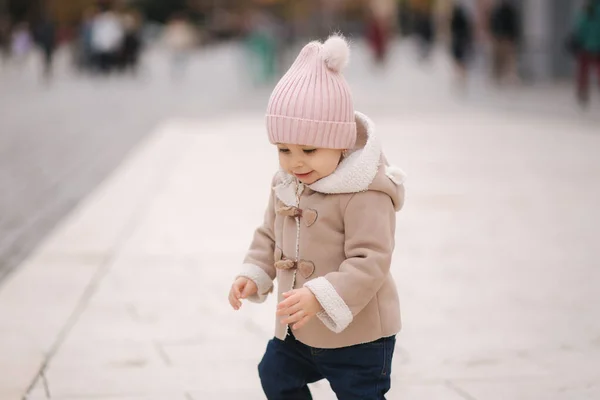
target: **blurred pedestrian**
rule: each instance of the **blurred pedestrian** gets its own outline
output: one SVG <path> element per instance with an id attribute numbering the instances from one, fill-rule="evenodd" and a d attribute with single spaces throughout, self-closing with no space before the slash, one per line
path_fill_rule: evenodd
<path id="1" fill-rule="evenodd" d="M 11 27 L 10 20 L 9 16 L 4 14 L 0 14 L 0 59 L 3 64 L 8 60 L 11 50 Z"/>
<path id="2" fill-rule="evenodd" d="M 280 49 L 279 40 L 281 36 L 282 30 L 274 16 L 266 10 L 256 8 L 250 11 L 245 21 L 246 43 L 246 47 L 250 56 L 250 66 L 256 84 L 264 84 L 272 81 L 275 77 L 278 70 L 277 63 L 279 59 L 278 54 L 278 50 Z"/>
<path id="3" fill-rule="evenodd" d="M 517 64 L 517 50 L 521 32 L 521 25 L 519 13 L 515 5 L 512 0 L 498 0 L 498 3 L 494 5 L 491 12 L 489 25 L 492 38 L 492 70 L 493 76 L 496 82 L 501 83 L 505 81 L 510 81 L 514 82 L 518 81 Z"/>
<path id="4" fill-rule="evenodd" d="M 92 41 L 94 23 L 97 13 L 97 8 L 91 7 L 84 11 L 79 28 L 78 36 L 74 44 L 75 58 L 76 65 L 79 71 L 84 71 L 88 72 L 96 70 L 98 67 L 97 63 L 98 61 L 94 54 L 94 49 Z"/>
<path id="5" fill-rule="evenodd" d="M 433 13 L 433 17 L 436 28 L 436 37 L 439 42 L 447 44 L 450 43 L 451 39 L 450 24 L 454 7 L 455 1 L 451 0 L 437 0 L 434 4 Z"/>
<path id="6" fill-rule="evenodd" d="M 590 70 L 596 68 L 599 83 L 600 81 L 600 0 L 589 0 L 579 13 L 577 17 L 574 35 L 574 45 L 578 63 L 577 74 L 577 96 L 578 100 L 582 106 L 586 106 L 589 102 L 589 78 Z"/>
<path id="7" fill-rule="evenodd" d="M 24 65 L 31 51 L 33 44 L 32 36 L 30 31 L 29 24 L 25 22 L 23 22 L 19 24 L 18 23 L 12 34 L 11 41 L 11 55 L 16 62 L 20 66 Z"/>
<path id="8" fill-rule="evenodd" d="M 451 15 L 450 24 L 450 47 L 452 58 L 454 62 L 458 83 L 462 85 L 466 83 L 468 63 L 473 51 L 473 39 L 474 33 L 473 22 L 473 16 L 467 7 L 458 0 L 454 5 Z"/>
<path id="9" fill-rule="evenodd" d="M 124 34 L 121 52 L 121 68 L 126 71 L 129 71 L 136 75 L 137 72 L 142 44 L 140 30 L 140 24 L 139 17 L 131 11 L 123 15 L 123 20 Z"/>
<path id="10" fill-rule="evenodd" d="M 367 21 L 367 39 L 369 44 L 376 64 L 381 65 L 385 62 L 388 48 L 388 34 L 382 22 L 371 13 L 368 13 L 369 17 Z"/>
<path id="11" fill-rule="evenodd" d="M 400 35 L 403 37 L 409 36 L 411 33 L 411 11 L 410 7 L 409 0 L 398 0 L 397 9 L 397 27 L 398 25 Z"/>
<path id="12" fill-rule="evenodd" d="M 369 43 L 376 63 L 380 65 L 384 64 L 387 58 L 392 33 L 395 27 L 397 12 L 395 0 L 370 0 L 368 4 L 367 37 Z"/>
<path id="13" fill-rule="evenodd" d="M 49 15 L 45 15 L 37 25 L 35 31 L 35 38 L 43 56 L 43 75 L 46 80 L 50 80 L 53 70 L 53 65 L 54 55 L 57 43 L 56 32 L 56 28 L 54 23 Z"/>
<path id="14" fill-rule="evenodd" d="M 391 259 L 394 248 L 395 214 L 402 208 L 404 197 L 404 172 L 386 162 L 372 120 L 354 110 L 351 92 L 342 72 L 349 59 L 349 47 L 344 38 L 333 36 L 323 43 L 316 41 L 307 44 L 272 92 L 267 110 L 266 123 L 269 139 L 279 156 L 279 171 L 274 175 L 264 221 L 256 231 L 249 250 L 229 293 L 229 302 L 234 310 L 239 310 L 244 299 L 263 303 L 274 288 L 273 280 L 277 279 L 277 326 L 258 368 L 263 390 L 268 400 L 290 399 L 305 400 L 312 399 L 308 384 L 326 379 L 339 399 L 384 399 L 391 386 L 391 368 L 397 333 L 400 329 L 400 310 L 396 285 L 390 271 Z"/>
<path id="15" fill-rule="evenodd" d="M 433 0 L 412 0 L 411 4 L 411 8 L 414 30 L 418 41 L 419 49 L 419 55 L 421 60 L 425 61 L 429 59 L 435 38 L 435 29 L 433 15 Z"/>
<path id="16" fill-rule="evenodd" d="M 178 12 L 172 16 L 165 29 L 162 40 L 166 45 L 170 53 L 171 75 L 171 79 L 179 79 L 183 78 L 186 72 L 190 57 L 193 49 L 197 42 L 197 32 L 183 12 Z"/>
<path id="17" fill-rule="evenodd" d="M 100 71 L 104 73 L 108 73 L 116 67 L 124 39 L 125 34 L 123 25 L 121 20 L 116 13 L 112 11 L 110 5 L 104 3 L 100 5 L 100 13 L 94 17 L 91 35 L 91 45 L 93 53 Z"/>

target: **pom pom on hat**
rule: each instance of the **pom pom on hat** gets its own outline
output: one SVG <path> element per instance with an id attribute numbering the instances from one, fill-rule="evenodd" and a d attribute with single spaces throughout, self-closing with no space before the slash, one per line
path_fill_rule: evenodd
<path id="1" fill-rule="evenodd" d="M 338 34 L 334 34 L 327 39 L 323 45 L 323 56 L 325 63 L 329 69 L 335 72 L 339 72 L 348 64 L 350 52 L 350 49 L 348 44 L 344 37 Z"/>

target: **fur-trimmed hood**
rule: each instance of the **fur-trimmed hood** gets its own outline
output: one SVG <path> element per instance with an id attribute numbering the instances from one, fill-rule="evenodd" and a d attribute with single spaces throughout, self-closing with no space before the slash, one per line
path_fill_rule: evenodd
<path id="1" fill-rule="evenodd" d="M 355 118 L 357 126 L 357 139 L 355 147 L 340 163 L 336 170 L 330 175 L 306 187 L 314 191 L 325 194 L 343 194 L 356 193 L 371 190 L 379 191 L 387 194 L 392 200 L 397 211 L 401 209 L 404 201 L 404 186 L 405 174 L 401 169 L 388 163 L 383 155 L 381 144 L 377 136 L 373 122 L 364 114 L 355 111 Z M 278 182 L 274 188 L 277 197 L 288 206 L 295 204 L 295 177 L 282 170 L 279 173 Z"/>

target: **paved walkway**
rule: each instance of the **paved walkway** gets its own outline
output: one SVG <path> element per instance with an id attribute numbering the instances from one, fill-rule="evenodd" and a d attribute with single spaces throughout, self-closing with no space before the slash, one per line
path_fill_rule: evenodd
<path id="1" fill-rule="evenodd" d="M 274 303 L 245 306 L 241 312 L 230 311 L 225 295 L 255 225 L 260 221 L 276 155 L 263 136 L 261 116 L 238 114 L 224 121 L 172 120 L 161 125 L 100 188 L 75 210 L 0 289 L 0 399 L 20 399 L 29 388 L 29 399 L 262 399 L 255 367 L 272 332 Z M 600 394 L 600 321 L 597 317 L 599 271 L 593 249 L 600 234 L 600 215 L 595 210 L 600 200 L 600 163 L 597 154 L 600 138 L 596 129 L 583 125 L 548 123 L 480 111 L 468 114 L 440 114 L 434 119 L 417 114 L 410 118 L 379 117 L 377 122 L 389 155 L 409 172 L 407 206 L 399 216 L 396 254 L 392 270 L 400 286 L 405 326 L 399 340 L 394 365 L 394 386 L 389 399 L 497 400 L 504 399 L 597 399 Z M 325 383 L 315 385 L 316 399 L 334 399 Z"/>
<path id="2" fill-rule="evenodd" d="M 593 117 L 579 117 L 575 109 L 542 118 L 537 110 L 518 111 L 505 107 L 452 102 L 440 82 L 400 61 L 396 71 L 362 82 L 358 70 L 348 72 L 354 82 L 358 108 L 373 115 L 383 139 L 388 157 L 408 172 L 407 202 L 398 219 L 397 249 L 392 270 L 399 285 L 405 327 L 399 338 L 394 364 L 392 400 L 510 400 L 598 399 L 600 395 L 600 321 L 596 304 L 600 304 L 597 240 L 600 235 L 600 157 L 600 135 Z M 187 109 L 163 120 L 108 179 L 81 203 L 0 287 L 0 399 L 61 400 L 263 399 L 255 368 L 272 333 L 274 303 L 244 306 L 241 312 L 233 312 L 226 301 L 227 290 L 263 212 L 271 174 L 276 167 L 276 155 L 264 136 L 261 113 L 233 109 L 223 118 L 194 118 L 192 93 L 185 93 Z M 314 386 L 315 399 L 334 399 L 325 382 Z M 386 84 L 393 73 L 410 75 Z"/>

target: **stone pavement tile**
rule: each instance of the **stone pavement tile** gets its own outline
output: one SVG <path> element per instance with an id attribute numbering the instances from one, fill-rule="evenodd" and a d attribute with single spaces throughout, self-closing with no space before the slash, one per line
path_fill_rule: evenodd
<path id="1" fill-rule="evenodd" d="M 161 345 L 164 351 L 171 364 L 180 367 L 198 368 L 217 363 L 222 363 L 226 364 L 240 362 L 257 365 L 263 356 L 266 346 L 266 342 L 263 347 L 257 343 L 257 346 L 245 339 L 235 341 L 227 340 L 223 340 L 219 342 L 210 341 L 205 343 L 191 344 L 167 345 Z"/>
<path id="2" fill-rule="evenodd" d="M 141 205 L 149 201 L 156 190 L 166 172 L 176 163 L 181 153 L 187 149 L 185 137 L 169 134 L 174 126 L 166 124 L 157 129 L 156 133 L 152 135 L 133 152 L 113 175 L 108 179 L 90 196 L 77 207 L 56 229 L 54 234 L 39 247 L 39 252 L 55 252 L 71 254 L 105 254 L 119 242 L 124 228 Z"/>
<path id="3" fill-rule="evenodd" d="M 401 381 L 407 382 L 424 383 L 433 382 L 445 379 L 491 379 L 495 378 L 518 379 L 526 377 L 548 377 L 547 373 L 534 365 L 513 360 L 490 360 L 482 359 L 470 362 L 440 365 L 433 362 L 395 366 L 394 375 Z"/>
<path id="4" fill-rule="evenodd" d="M 28 343 L 21 343 L 22 347 L 16 341 L 8 342 L 6 336 L 0 336 L 0 374 L 0 399 L 21 399 L 32 382 L 37 373 L 42 366 L 45 354 L 32 352 Z"/>
<path id="5" fill-rule="evenodd" d="M 92 300 L 93 305 L 99 302 L 129 304 L 140 306 L 146 305 L 159 307 L 162 305 L 167 307 L 176 304 L 183 307 L 197 305 L 202 298 L 201 287 L 206 278 L 201 269 L 202 260 L 190 259 L 178 259 L 174 257 L 139 257 L 135 258 L 119 257 L 112 266 L 103 283 L 102 288 L 97 292 Z M 196 302 L 186 302 L 190 296 L 196 296 Z"/>
<path id="6" fill-rule="evenodd" d="M 255 394 L 262 393 L 258 372 L 257 362 L 251 361 L 241 360 L 239 361 L 229 361 L 221 363 L 206 364 L 202 366 L 192 367 L 173 367 L 172 369 L 178 380 L 178 383 L 189 393 L 197 392 L 218 393 L 223 390 L 230 390 L 244 392 L 251 394 Z"/>
<path id="7" fill-rule="evenodd" d="M 27 399 L 25 400 L 36 399 L 46 399 L 50 396 L 47 392 L 46 383 L 43 379 L 39 378 L 38 378 L 36 383 L 35 384 L 31 389 L 27 395 Z"/>
<path id="8" fill-rule="evenodd" d="M 564 377 L 556 376 L 557 377 L 542 379 L 505 380 L 481 381 L 467 381 L 453 380 L 452 384 L 460 391 L 469 395 L 468 399 L 487 400 L 503 400 L 507 399 L 516 400 L 564 400 L 568 399 L 587 400 L 597 400 L 600 396 L 600 379 L 594 382 L 586 381 L 575 381 L 573 382 L 565 381 Z"/>
<path id="9" fill-rule="evenodd" d="M 0 363 L 0 391 L 15 391 L 23 394 L 37 374 L 51 349 L 84 293 L 99 265 L 99 261 L 73 258 L 52 258 L 41 255 L 36 255 L 31 258 L 0 287 Z"/>
<path id="10" fill-rule="evenodd" d="M 30 259 L 0 287 L 0 335 L 4 332 L 17 332 L 30 341 L 33 348 L 42 351 L 48 351 L 66 322 L 73 312 L 100 265 L 102 260 L 71 257 L 49 257 L 39 254 Z"/>
<path id="11" fill-rule="evenodd" d="M 392 383 L 392 387 L 389 393 L 386 397 L 389 400 L 468 400 L 472 400 L 462 396 L 451 387 L 441 383 L 417 384 L 395 381 L 393 378 Z"/>
<path id="12" fill-rule="evenodd" d="M 322 380 L 315 383 L 309 385 L 312 394 L 315 399 L 332 400 L 337 400 L 337 397 L 326 380 Z"/>
<path id="13" fill-rule="evenodd" d="M 233 388 L 240 391 L 251 393 L 260 393 L 260 384 L 258 378 L 256 363 L 232 362 L 213 365 L 205 365 L 192 368 L 145 366 L 114 366 L 101 368 L 91 367 L 51 367 L 46 374 L 49 390 L 53 397 L 119 396 L 148 396 L 162 393 L 189 392 L 199 391 L 216 393 L 223 388 Z"/>
<path id="14" fill-rule="evenodd" d="M 95 305 L 87 307 L 71 330 L 62 346 L 84 346 L 86 342 L 91 346 L 95 344 L 102 346 L 107 343 L 111 344 L 120 343 L 124 345 L 131 343 L 148 343 L 149 339 L 147 331 L 131 317 L 130 313 L 124 305 L 118 304 L 113 305 Z"/>
<path id="15" fill-rule="evenodd" d="M 251 392 L 248 392 L 244 390 L 239 390 L 234 387 L 236 385 L 231 385 L 220 390 L 210 391 L 193 391 L 189 393 L 191 399 L 187 400 L 254 400 L 265 400 L 266 398 L 260 389 L 257 389 Z"/>
<path id="16" fill-rule="evenodd" d="M 254 332 L 265 343 L 272 336 L 274 323 L 274 297 L 261 305 L 246 303 L 240 312 L 233 311 L 226 298 L 229 288 L 243 254 L 229 253 L 211 253 L 199 258 L 183 258 L 158 256 L 140 257 L 123 256 L 117 260 L 90 302 L 90 309 L 112 309 L 118 312 L 126 326 L 134 325 L 147 333 L 146 337 L 160 343 L 168 344 L 223 341 L 240 339 L 240 332 Z M 76 326 L 73 333 L 83 338 L 88 338 L 87 334 L 80 336 L 81 327 Z M 85 312 L 82 319 L 91 320 Z M 226 267 L 215 267 L 222 264 Z"/>
<path id="17" fill-rule="evenodd" d="M 18 390 L 8 390 L 0 389 L 0 398 L 4 400 L 22 400 L 23 398 L 23 393 L 20 389 Z"/>
<path id="18" fill-rule="evenodd" d="M 202 390 L 193 390 L 189 392 L 193 400 L 236 400 L 240 399 L 257 400 L 265 400 L 266 398 L 263 392 L 256 372 L 256 377 L 250 387 L 239 387 L 235 380 L 228 385 L 218 389 L 210 390 L 206 389 Z M 313 398 L 320 400 L 337 400 L 337 398 L 326 381 L 320 381 L 309 385 Z"/>
<path id="19" fill-rule="evenodd" d="M 393 363 L 395 376 L 401 380 L 411 382 L 428 382 L 454 378 L 488 379 L 493 378 L 506 378 L 510 377 L 519 378 L 527 377 L 534 378 L 546 377 L 550 375 L 550 369 L 530 359 L 524 358 L 509 346 L 505 347 L 498 346 L 492 338 L 477 337 L 462 330 L 455 332 L 449 332 L 447 337 L 436 339 L 436 335 L 427 331 L 427 327 L 423 326 L 422 337 L 417 340 L 411 337 L 411 332 L 401 332 L 399 336 Z M 463 334 L 462 338 L 453 338 L 456 333 Z M 465 338 L 474 338 L 466 341 Z"/>
<path id="20" fill-rule="evenodd" d="M 164 346 L 173 345 L 191 345 L 209 343 L 221 344 L 225 347 L 233 341 L 243 341 L 250 346 L 259 346 L 264 349 L 268 340 L 274 336 L 272 332 L 263 331 L 264 327 L 258 324 L 249 317 L 238 318 L 230 317 L 212 317 L 208 320 L 203 319 L 199 314 L 195 319 L 163 318 L 147 327 L 147 331 L 154 341 Z M 268 326 L 272 327 L 273 323 Z"/>
<path id="21" fill-rule="evenodd" d="M 176 372 L 172 369 L 160 366 L 140 365 L 115 365 L 104 367 L 64 366 L 51 366 L 46 373 L 49 390 L 53 398 L 70 397 L 98 397 L 103 396 L 107 397 L 130 396 L 156 396 L 162 393 L 183 393 L 182 387 L 179 383 Z"/>
<path id="22" fill-rule="evenodd" d="M 394 383 L 386 398 L 392 400 L 473 400 L 462 396 L 452 388 L 443 384 L 418 384 Z M 216 391 L 191 391 L 190 393 L 193 399 L 216 399 L 221 400 L 252 399 L 263 400 L 266 399 L 259 386 L 252 391 L 237 389 L 235 383 Z M 322 381 L 309 385 L 312 394 L 315 399 L 322 400 L 337 400 L 336 396 L 326 381 Z"/>
<path id="23" fill-rule="evenodd" d="M 565 344 L 555 347 L 541 347 L 524 350 L 519 352 L 520 357 L 530 360 L 552 372 L 553 374 L 580 379 L 587 379 L 600 381 L 600 349 L 596 341 L 588 342 L 581 341 L 572 345 Z"/>
<path id="24" fill-rule="evenodd" d="M 145 396 L 118 395 L 116 396 L 74 396 L 59 397 L 53 396 L 50 398 L 53 400 L 190 400 L 190 396 L 187 394 L 179 392 L 167 392 L 160 394 L 156 394 Z M 39 394 L 33 394 L 28 396 L 26 400 L 48 400 L 47 396 Z"/>
<path id="25" fill-rule="evenodd" d="M 150 342 L 136 341 L 127 342 L 123 340 L 115 340 L 113 343 L 107 340 L 99 341 L 91 339 L 87 341 L 70 340 L 65 343 L 51 360 L 50 367 L 79 367 L 83 368 L 102 367 L 129 367 L 159 366 L 164 364 L 156 345 Z"/>

